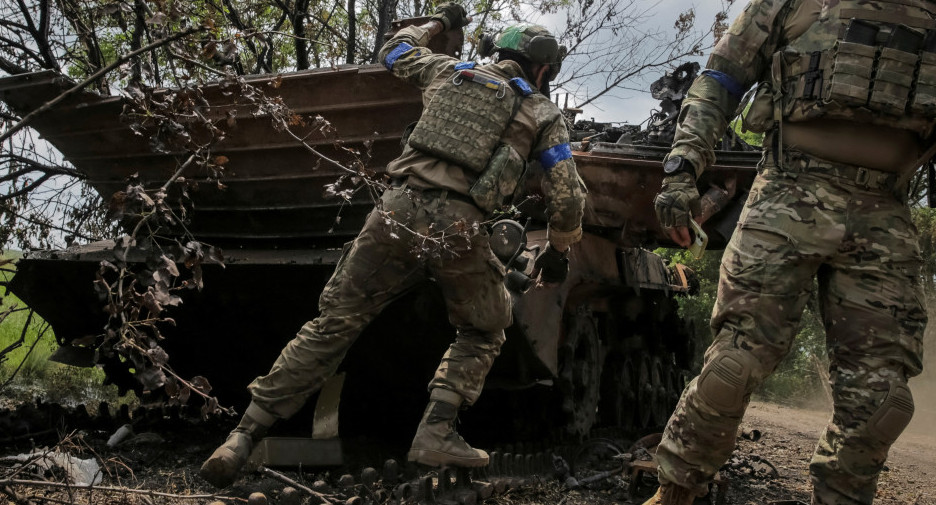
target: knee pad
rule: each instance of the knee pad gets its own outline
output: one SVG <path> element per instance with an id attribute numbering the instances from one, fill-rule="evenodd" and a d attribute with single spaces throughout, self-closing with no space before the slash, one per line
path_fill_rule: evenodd
<path id="1" fill-rule="evenodd" d="M 905 383 L 896 382 L 891 384 L 887 395 L 882 403 L 869 419 L 867 424 L 869 433 L 880 441 L 889 445 L 895 442 L 899 436 L 909 424 L 914 412 L 914 403 L 910 389 Z"/>
<path id="2" fill-rule="evenodd" d="M 720 353 L 703 368 L 697 384 L 697 390 L 701 399 L 720 414 L 736 416 L 743 414 L 747 393 L 752 371 L 759 365 L 759 361 L 748 351 L 740 349 L 730 349 Z"/>

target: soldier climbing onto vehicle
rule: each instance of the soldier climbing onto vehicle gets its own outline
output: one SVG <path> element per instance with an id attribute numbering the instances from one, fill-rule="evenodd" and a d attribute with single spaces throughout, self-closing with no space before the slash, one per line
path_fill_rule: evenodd
<path id="1" fill-rule="evenodd" d="M 748 129 L 764 133 L 764 155 L 739 222 L 722 259 L 718 294 L 711 323 L 715 340 L 706 353 L 701 375 L 688 385 L 668 423 L 656 454 L 661 487 L 646 504 L 685 505 L 702 493 L 734 449 L 737 430 L 753 392 L 790 351 L 800 318 L 817 278 L 819 307 L 827 336 L 834 411 L 810 461 L 813 505 L 871 504 L 890 447 L 909 423 L 915 409 L 907 380 L 922 371 L 922 338 L 927 319 L 920 279 L 921 255 L 907 200 L 907 182 L 914 171 L 935 153 L 933 131 L 936 115 L 936 2 L 909 0 L 752 0 L 717 44 L 702 75 L 695 80 L 683 105 L 673 146 L 664 163 L 665 179 L 655 202 L 658 219 L 676 243 L 686 247 L 690 242 L 689 222 L 698 204 L 697 177 L 714 162 L 714 146 L 738 109 L 746 90 L 757 84 L 752 105 L 743 122 Z"/>
<path id="2" fill-rule="evenodd" d="M 548 98 L 549 83 L 558 73 L 565 50 L 545 28 L 532 25 L 509 26 L 497 38 L 485 36 L 481 55 L 497 55 L 495 63 L 482 65 L 432 53 L 425 47 L 431 37 L 447 29 L 459 29 L 471 22 L 462 6 L 451 3 L 441 6 L 428 24 L 402 29 L 382 47 L 378 58 L 393 74 L 423 90 L 424 113 L 404 144 L 403 153 L 386 167 L 395 184 L 385 191 L 357 238 L 349 244 L 319 299 L 320 316 L 304 325 L 274 363 L 269 374 L 253 381 L 249 387 L 253 399 L 237 427 L 202 466 L 200 474 L 217 487 L 231 484 L 256 443 L 276 420 L 293 416 L 334 372 L 359 333 L 391 302 L 424 279 L 432 278 L 440 287 L 457 334 L 429 385 L 429 403 L 417 430 L 407 459 L 427 465 L 485 466 L 489 455 L 468 445 L 454 430 L 458 410 L 472 405 L 480 394 L 487 374 L 505 339 L 504 330 L 512 320 L 510 298 L 504 284 L 505 271 L 492 252 L 484 223 L 499 207 L 511 204 L 527 168 L 541 172 L 546 204 L 549 242 L 534 264 L 544 284 L 563 282 L 568 272 L 567 251 L 580 239 L 585 189 L 573 163 L 566 126 L 559 110 Z M 415 240 L 447 230 L 446 243 L 434 254 L 419 258 L 413 251 Z"/>

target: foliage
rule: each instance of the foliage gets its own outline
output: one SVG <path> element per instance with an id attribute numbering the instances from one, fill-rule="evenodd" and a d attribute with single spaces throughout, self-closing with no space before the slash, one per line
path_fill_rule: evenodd
<path id="1" fill-rule="evenodd" d="M 48 359 L 58 345 L 53 333 L 41 319 L 34 315 L 30 324 L 26 324 L 28 311 L 22 301 L 8 293 L 0 303 L 0 313 L 12 308 L 25 309 L 14 313 L 0 321 L 0 349 L 7 349 L 23 335 L 23 328 L 27 329 L 23 345 L 0 356 L 0 390 L 5 400 L 16 402 L 32 401 L 36 396 L 48 402 L 73 402 L 95 404 L 103 400 L 114 405 L 134 402 L 134 398 L 119 398 L 116 386 L 104 386 L 105 379 L 103 371 L 98 368 L 77 368 L 53 362 Z M 11 271 L 0 272 L 3 281 L 8 281 Z M 8 252 L 5 257 L 10 258 L 18 255 Z"/>

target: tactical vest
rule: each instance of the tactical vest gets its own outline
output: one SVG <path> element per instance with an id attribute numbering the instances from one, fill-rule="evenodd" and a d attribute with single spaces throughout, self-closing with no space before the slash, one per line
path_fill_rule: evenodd
<path id="1" fill-rule="evenodd" d="M 510 83 L 497 75 L 465 64 L 459 64 L 451 78 L 436 91 L 409 137 L 408 143 L 415 149 L 460 166 L 477 175 L 484 171 L 511 119 L 520 105 L 520 100 Z"/>
<path id="2" fill-rule="evenodd" d="M 802 35 L 789 42 L 786 47 L 774 54 L 771 71 L 774 89 L 783 90 L 780 105 L 782 118 L 789 122 L 802 121 L 823 117 L 864 122 L 914 131 L 922 135 L 929 135 L 936 119 L 936 22 L 934 18 L 936 3 L 928 0 L 824 0 L 821 13 Z"/>

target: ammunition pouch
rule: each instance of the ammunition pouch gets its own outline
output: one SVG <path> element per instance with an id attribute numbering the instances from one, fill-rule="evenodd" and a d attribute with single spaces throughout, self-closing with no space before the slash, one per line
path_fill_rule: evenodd
<path id="1" fill-rule="evenodd" d="M 474 70 L 460 70 L 455 72 L 451 79 L 437 90 L 409 137 L 409 145 L 418 150 L 462 167 L 476 174 L 484 171 L 514 112 L 515 102 L 519 100 L 508 82 L 499 81 Z"/>
<path id="2" fill-rule="evenodd" d="M 490 158 L 487 166 L 470 189 L 469 194 L 480 208 L 488 213 L 494 212 L 512 204 L 518 194 L 522 189 L 521 181 L 526 171 L 526 162 L 523 158 L 511 145 L 501 144 Z"/>
<path id="3" fill-rule="evenodd" d="M 839 37 L 829 46 L 815 45 L 813 51 L 786 49 L 782 54 L 783 76 L 772 83 L 775 89 L 783 89 L 782 114 L 784 120 L 793 122 L 822 117 L 864 122 L 914 131 L 925 136 L 930 132 L 936 119 L 936 30 L 923 31 L 919 27 L 932 25 L 932 20 L 910 23 L 913 28 L 900 24 L 881 22 L 855 15 L 852 19 L 843 19 Z"/>
<path id="4" fill-rule="evenodd" d="M 852 42 L 838 41 L 833 49 L 831 81 L 829 89 L 823 101 L 830 103 L 834 102 L 839 104 L 862 107 L 866 104 L 871 83 L 871 77 L 876 52 L 875 47 Z"/>
<path id="5" fill-rule="evenodd" d="M 910 92 L 919 55 L 885 47 L 881 51 L 878 61 L 878 68 L 868 104 L 869 108 L 891 115 L 903 115 L 907 107 Z"/>
<path id="6" fill-rule="evenodd" d="M 936 117 L 936 53 L 925 51 L 921 53 L 920 64 L 920 68 L 913 85 L 914 93 L 910 106 L 911 112 L 922 115 L 926 117 Z"/>

